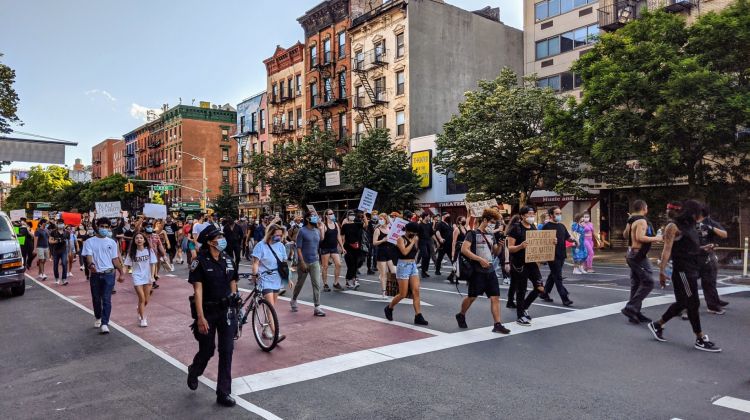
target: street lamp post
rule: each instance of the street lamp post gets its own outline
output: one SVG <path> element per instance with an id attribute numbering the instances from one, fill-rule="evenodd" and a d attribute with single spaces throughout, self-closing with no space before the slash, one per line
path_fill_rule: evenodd
<path id="1" fill-rule="evenodd" d="M 202 200 L 201 206 L 203 211 L 207 210 L 206 209 L 207 197 L 207 188 L 206 165 L 206 159 L 197 156 L 187 152 L 181 151 L 177 152 L 177 154 L 180 159 L 182 154 L 190 156 L 194 160 L 196 160 L 201 163 L 202 167 L 202 179 L 201 202 Z"/>

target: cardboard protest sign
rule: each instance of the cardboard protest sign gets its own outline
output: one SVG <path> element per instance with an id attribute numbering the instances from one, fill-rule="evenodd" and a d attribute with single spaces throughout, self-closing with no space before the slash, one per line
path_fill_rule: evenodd
<path id="1" fill-rule="evenodd" d="M 166 205 L 150 203 L 145 203 L 143 211 L 144 216 L 156 219 L 166 219 L 167 212 Z"/>
<path id="2" fill-rule="evenodd" d="M 62 212 L 61 217 L 66 225 L 72 226 L 76 226 L 76 227 L 81 224 L 82 216 L 80 213 L 76 213 Z"/>
<path id="3" fill-rule="evenodd" d="M 37 220 L 38 220 L 42 218 L 42 211 L 40 210 L 34 210 L 32 219 Z"/>
<path id="4" fill-rule="evenodd" d="M 404 235 L 404 231 L 405 225 L 409 222 L 399 217 L 392 219 L 388 234 L 387 242 L 394 244 L 396 244 L 398 238 Z"/>
<path id="5" fill-rule="evenodd" d="M 375 202 L 378 194 L 376 191 L 366 188 L 364 188 L 359 204 L 358 209 L 367 213 L 371 213 L 374 207 Z"/>
<path id="6" fill-rule="evenodd" d="M 525 263 L 538 262 L 545 262 L 554 260 L 555 254 L 555 245 L 556 231 L 552 230 L 530 230 L 526 232 L 526 241 L 528 245 L 525 251 Z"/>
<path id="7" fill-rule="evenodd" d="M 314 206 L 309 204 L 305 206 L 307 207 L 307 208 L 310 213 L 317 213 L 317 212 Z"/>
<path id="8" fill-rule="evenodd" d="M 10 213 L 10 217 L 11 221 L 19 221 L 22 217 L 24 218 L 26 217 L 26 213 L 24 209 L 20 209 L 18 210 L 11 210 Z"/>
<path id="9" fill-rule="evenodd" d="M 497 206 L 497 202 L 495 199 L 493 199 L 475 202 L 466 202 L 466 206 L 468 211 L 471 216 L 476 217 L 481 217 L 482 213 L 484 209 Z"/>
<path id="10" fill-rule="evenodd" d="M 118 200 L 117 202 L 95 202 L 96 214 L 98 218 L 117 218 L 121 217 L 121 204 Z"/>

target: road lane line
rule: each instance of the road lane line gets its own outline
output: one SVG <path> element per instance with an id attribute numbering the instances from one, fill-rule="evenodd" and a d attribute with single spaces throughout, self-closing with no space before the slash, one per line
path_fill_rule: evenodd
<path id="1" fill-rule="evenodd" d="M 470 344 L 561 326 L 618 314 L 626 301 L 536 318 L 530 327 L 515 327 L 508 336 L 492 333 L 489 326 L 481 328 L 369 349 L 280 369 L 245 376 L 240 378 L 246 385 L 236 391 L 241 394 L 260 391 L 327 376 L 370 365 Z M 642 307 L 648 307 L 669 304 L 675 301 L 673 296 L 660 296 L 644 299 Z M 750 291 L 750 287 L 737 286 L 718 289 L 721 295 Z"/>
<path id="2" fill-rule="evenodd" d="M 367 297 L 371 299 L 377 299 L 374 301 L 380 302 L 387 303 L 391 301 L 393 297 L 388 297 L 384 299 L 381 294 L 377 294 L 352 290 L 345 290 L 340 293 L 342 293 L 360 296 Z M 405 298 L 398 303 L 401 304 L 412 305 L 414 300 Z M 422 300 L 420 300 L 420 304 L 427 307 L 431 307 L 435 305 L 433 305 Z"/>
<path id="3" fill-rule="evenodd" d="M 719 406 L 747 413 L 750 413 L 750 401 L 727 396 L 720 398 L 713 402 L 713 404 Z"/>
<path id="4" fill-rule="evenodd" d="M 187 375 L 187 366 L 183 364 L 171 356 L 153 345 L 110 320 L 109 326 L 129 338 L 183 372 Z M 232 394 L 238 405 L 251 412 L 266 419 L 273 420 L 282 420 L 278 416 L 239 397 L 239 393 L 236 392 Z M 25 274 L 27 278 L 33 281 L 43 288 L 47 290 L 65 301 L 94 316 L 93 310 L 38 281 L 28 274 Z M 211 389 L 216 390 L 216 382 L 202 376 L 198 379 Z M 233 389 L 236 386 L 243 387 L 244 381 L 232 380 Z"/>

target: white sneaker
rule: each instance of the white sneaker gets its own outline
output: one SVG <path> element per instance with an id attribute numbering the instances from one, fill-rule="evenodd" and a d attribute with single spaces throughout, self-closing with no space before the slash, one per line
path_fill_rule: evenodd
<path id="1" fill-rule="evenodd" d="M 55 279 L 55 285 L 59 285 L 61 284 L 59 279 Z"/>
<path id="2" fill-rule="evenodd" d="M 573 270 L 573 274 L 583 274 L 583 272 L 577 267 L 576 266 Z"/>
<path id="3" fill-rule="evenodd" d="M 146 318 L 142 318 L 140 321 L 140 327 L 146 327 L 148 326 Z"/>
<path id="4" fill-rule="evenodd" d="M 297 302 L 296 299 L 292 299 L 290 302 L 291 312 L 297 312 L 298 310 Z"/>
<path id="5" fill-rule="evenodd" d="M 80 271 L 84 271 L 84 267 L 82 266 L 78 267 L 80 268 Z"/>
<path id="6" fill-rule="evenodd" d="M 719 308 L 715 309 L 709 308 L 707 310 L 708 313 L 719 315 L 723 315 L 726 313 L 724 309 Z"/>
<path id="7" fill-rule="evenodd" d="M 109 329 L 107 325 L 101 325 L 100 329 L 100 333 L 103 334 L 109 334 Z"/>
<path id="8" fill-rule="evenodd" d="M 102 324 L 101 323 L 101 319 L 96 319 L 94 325 L 95 328 L 100 328 Z"/>
<path id="9" fill-rule="evenodd" d="M 263 334 L 266 339 L 273 339 L 274 335 L 270 328 L 271 327 L 266 326 L 265 328 L 264 326 L 264 330 Z"/>

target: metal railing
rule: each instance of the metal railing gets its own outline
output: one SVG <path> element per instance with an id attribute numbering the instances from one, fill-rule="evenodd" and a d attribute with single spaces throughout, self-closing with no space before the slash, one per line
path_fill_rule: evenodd
<path id="1" fill-rule="evenodd" d="M 384 47 L 377 47 L 373 49 L 365 52 L 356 53 L 352 60 L 352 70 L 356 72 L 368 71 L 388 64 L 388 56 L 387 58 L 388 50 Z"/>

